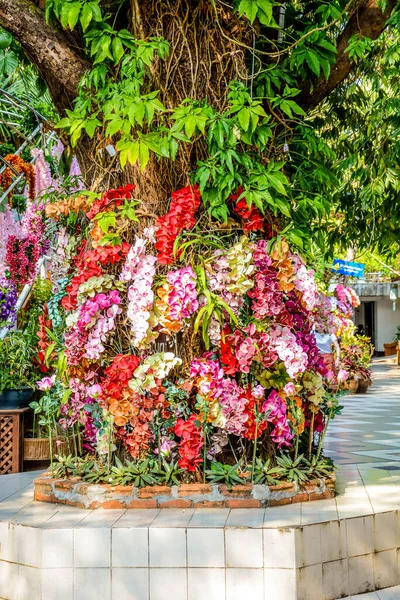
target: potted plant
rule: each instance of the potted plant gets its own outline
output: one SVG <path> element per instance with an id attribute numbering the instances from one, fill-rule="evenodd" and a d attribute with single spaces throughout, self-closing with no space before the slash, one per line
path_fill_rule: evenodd
<path id="1" fill-rule="evenodd" d="M 356 336 L 352 330 L 349 334 L 343 337 L 341 348 L 342 360 L 342 367 L 348 374 L 348 378 L 342 384 L 342 388 L 352 391 L 354 393 L 366 393 L 372 382 L 371 378 L 370 359 L 373 351 L 373 347 L 370 342 L 370 338 L 366 336 Z"/>
<path id="2" fill-rule="evenodd" d="M 4 339 L 0 341 L 0 354 L 1 358 L 0 371 L 0 409 L 15 409 L 27 407 L 32 399 L 36 386 L 36 382 L 38 378 L 38 373 L 34 363 L 34 348 L 28 336 L 21 332 L 12 332 Z"/>
<path id="3" fill-rule="evenodd" d="M 55 381 L 55 374 L 50 377 L 45 377 L 37 382 L 38 387 L 44 394 L 36 401 L 31 402 L 30 406 L 33 410 L 33 424 L 31 432 L 31 437 L 24 437 L 24 460 L 29 461 L 34 461 L 51 460 L 54 454 L 63 455 L 68 445 L 65 439 L 65 435 L 60 435 L 56 419 L 59 414 L 60 401 L 58 397 L 57 389 L 54 385 Z"/>

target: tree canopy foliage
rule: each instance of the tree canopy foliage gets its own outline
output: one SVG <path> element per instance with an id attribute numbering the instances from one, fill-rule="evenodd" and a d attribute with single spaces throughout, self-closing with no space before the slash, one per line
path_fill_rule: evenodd
<path id="1" fill-rule="evenodd" d="M 315 246 L 327 254 L 336 246 L 376 247 L 385 253 L 399 238 L 399 166 L 398 155 L 399 113 L 398 75 L 400 59 L 399 35 L 400 13 L 396 0 L 271 1 L 265 0 L 48 0 L 38 6 L 28 0 L 0 0 L 0 22 L 21 46 L 45 82 L 61 117 L 58 128 L 67 135 L 79 158 L 89 185 L 106 188 L 116 180 L 133 181 L 151 213 L 155 206 L 165 205 L 173 189 L 190 182 L 199 184 L 204 205 L 212 217 L 229 226 L 231 196 L 237 194 L 266 214 L 274 231 L 284 233 L 291 243 L 311 252 Z M 9 53 L 5 42 L 0 58 L 5 62 Z"/>

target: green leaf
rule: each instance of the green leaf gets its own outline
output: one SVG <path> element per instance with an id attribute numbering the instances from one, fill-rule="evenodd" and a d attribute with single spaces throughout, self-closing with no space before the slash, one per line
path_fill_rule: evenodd
<path id="1" fill-rule="evenodd" d="M 252 24 L 254 21 L 257 15 L 258 8 L 257 3 L 253 0 L 241 0 L 238 9 L 239 16 L 242 16 L 244 13 Z"/>
<path id="2" fill-rule="evenodd" d="M 129 119 L 133 127 L 137 123 L 142 126 L 145 113 L 145 105 L 141 99 L 137 98 L 135 102 L 134 102 L 129 106 L 128 113 Z"/>
<path id="3" fill-rule="evenodd" d="M 282 213 L 289 218 L 291 217 L 290 209 L 289 206 L 288 202 L 287 202 L 282 199 L 278 198 L 274 198 L 274 201 L 276 205 L 280 211 Z"/>
<path id="4" fill-rule="evenodd" d="M 140 167 L 142 172 L 144 172 L 149 160 L 149 149 L 145 142 L 141 140 L 139 148 L 139 153 Z"/>
<path id="5" fill-rule="evenodd" d="M 89 3 L 85 3 L 82 9 L 82 11 L 80 15 L 80 23 L 83 31 L 85 31 L 89 25 L 93 17 L 93 12 L 92 5 Z"/>
<path id="6" fill-rule="evenodd" d="M 68 402 L 70 395 L 71 397 L 72 391 L 71 389 L 70 389 L 66 389 L 63 395 L 61 400 L 61 404 L 65 404 Z"/>
<path id="7" fill-rule="evenodd" d="M 107 125 L 106 131 L 106 135 L 108 136 L 112 136 L 119 131 L 121 131 L 125 123 L 124 119 L 117 118 L 113 120 Z"/>
<path id="8" fill-rule="evenodd" d="M 188 115 L 188 116 L 185 120 L 185 130 L 186 134 L 190 139 L 192 136 L 196 128 L 196 120 L 194 116 L 195 115 Z"/>
<path id="9" fill-rule="evenodd" d="M 12 42 L 13 39 L 11 34 L 7 31 L 1 28 L 0 33 L 0 49 L 5 49 L 9 47 Z"/>
<path id="10" fill-rule="evenodd" d="M 91 2 L 90 4 L 92 9 L 93 17 L 94 20 L 98 22 L 100 22 L 102 21 L 102 17 L 101 10 L 97 3 L 95 2 Z"/>
<path id="11" fill-rule="evenodd" d="M 88 120 L 85 125 L 85 130 L 91 139 L 93 138 L 96 128 L 102 125 L 102 124 L 99 119 L 95 118 L 91 118 L 93 119 Z"/>
<path id="12" fill-rule="evenodd" d="M 268 26 L 274 23 L 273 18 L 273 13 L 272 15 L 273 7 L 274 3 L 268 0 L 257 0 L 258 7 L 257 16 L 260 22 L 264 25 Z"/>
<path id="13" fill-rule="evenodd" d="M 72 31 L 75 27 L 78 21 L 80 12 L 82 7 L 82 3 L 76 3 L 72 4 L 70 9 L 68 13 L 68 25 L 71 30 Z"/>
<path id="14" fill-rule="evenodd" d="M 330 76 L 330 72 L 331 68 L 329 61 L 321 58 L 320 61 L 321 66 L 325 76 L 325 79 L 328 80 Z"/>
<path id="15" fill-rule="evenodd" d="M 46 364 L 47 364 L 55 348 L 56 344 L 56 342 L 52 342 L 47 348 L 45 352 L 45 360 Z"/>
<path id="16" fill-rule="evenodd" d="M 305 54 L 306 58 L 306 61 L 311 71 L 318 77 L 320 74 L 320 64 L 318 56 L 314 51 L 307 49 Z"/>
<path id="17" fill-rule="evenodd" d="M 108 234 L 110 227 L 115 228 L 116 224 L 116 213 L 112 211 L 108 212 L 98 213 L 95 218 L 97 221 L 99 226 L 105 234 Z"/>
<path id="18" fill-rule="evenodd" d="M 122 140 L 117 143 L 117 148 L 120 152 L 120 159 L 121 167 L 125 168 L 127 161 L 132 165 L 136 163 L 139 157 L 139 141 L 135 140 L 136 141 L 122 141 Z"/>
<path id="19" fill-rule="evenodd" d="M 326 39 L 324 39 L 319 41 L 318 42 L 318 46 L 319 46 L 335 54 L 337 53 L 337 50 L 335 46 Z"/>
<path id="20" fill-rule="evenodd" d="M 19 62 L 17 55 L 11 50 L 10 50 L 5 53 L 4 60 L 0 62 L 1 66 L 3 70 L 6 75 L 10 75 L 15 72 L 18 66 Z"/>
<path id="21" fill-rule="evenodd" d="M 112 42 L 112 51 L 114 58 L 116 64 L 118 64 L 124 54 L 124 49 L 120 38 L 116 36 L 115 36 Z"/>
<path id="22" fill-rule="evenodd" d="M 283 195 L 287 195 L 286 188 L 285 190 L 284 183 L 287 183 L 286 177 L 281 173 L 275 172 L 274 174 L 270 173 L 266 173 L 265 176 L 267 179 L 270 185 L 278 192 Z"/>
<path id="23" fill-rule="evenodd" d="M 250 115 L 249 109 L 245 108 L 242 108 L 237 115 L 239 122 L 241 126 L 244 131 L 247 131 L 249 127 Z"/>
<path id="24" fill-rule="evenodd" d="M 139 222 L 139 220 L 137 216 L 136 215 L 134 208 L 130 207 L 126 207 L 128 208 L 124 208 L 121 212 L 121 216 L 124 218 L 126 218 L 134 222 Z"/>

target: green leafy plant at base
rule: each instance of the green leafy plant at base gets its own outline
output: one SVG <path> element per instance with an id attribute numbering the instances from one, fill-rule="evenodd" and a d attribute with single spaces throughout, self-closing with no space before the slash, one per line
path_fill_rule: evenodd
<path id="1" fill-rule="evenodd" d="M 314 455 L 309 462 L 309 478 L 328 478 L 335 472 L 335 467 L 331 459 Z"/>
<path id="2" fill-rule="evenodd" d="M 244 480 L 238 473 L 239 463 L 233 465 L 225 465 L 221 463 L 217 462 L 213 462 L 210 469 L 205 471 L 208 481 L 213 484 L 219 484 L 223 483 L 229 488 L 237 484 L 243 484 Z"/>
<path id="3" fill-rule="evenodd" d="M 278 484 L 283 472 L 282 467 L 276 466 L 275 467 L 271 465 L 271 460 L 269 459 L 264 463 L 260 458 L 256 458 L 254 468 L 254 474 L 253 483 L 255 484 L 274 485 Z"/>
<path id="4" fill-rule="evenodd" d="M 150 471 L 151 469 L 151 463 L 147 460 L 138 463 L 128 462 L 124 464 L 116 457 L 115 459 L 116 465 L 111 468 L 111 473 L 108 481 L 114 485 L 123 485 L 132 484 L 137 488 L 153 485 L 157 482 Z"/>
<path id="5" fill-rule="evenodd" d="M 182 472 L 182 470 L 176 462 L 172 461 L 169 463 L 163 460 L 161 466 L 162 467 L 156 466 L 152 469 L 151 473 L 154 478 L 159 484 L 172 486 L 173 485 L 178 485 L 180 482 L 179 477 Z"/>
<path id="6" fill-rule="evenodd" d="M 309 478 L 310 463 L 303 455 L 299 455 L 297 458 L 293 458 L 286 454 L 282 454 L 281 456 L 277 456 L 276 459 L 277 464 L 281 469 L 281 478 L 299 484 L 306 482 Z"/>
<path id="7" fill-rule="evenodd" d="M 53 465 L 51 471 L 51 475 L 55 478 L 61 478 L 76 477 L 80 476 L 83 471 L 85 462 L 88 462 L 83 458 L 71 455 L 65 456 L 55 455 Z M 94 462 L 95 461 L 91 461 L 91 467 Z"/>

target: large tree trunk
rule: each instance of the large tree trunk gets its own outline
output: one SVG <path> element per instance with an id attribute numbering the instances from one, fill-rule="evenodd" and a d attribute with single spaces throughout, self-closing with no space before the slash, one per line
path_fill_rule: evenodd
<path id="1" fill-rule="evenodd" d="M 54 29 L 45 22 L 44 13 L 28 0 L 0 0 L 0 24 L 18 40 L 27 56 L 37 68 L 42 78 L 47 85 L 57 110 L 62 114 L 67 107 L 71 107 L 72 101 L 76 97 L 78 84 L 85 71 L 90 67 L 90 63 L 83 58 L 70 44 L 67 35 Z"/>
<path id="2" fill-rule="evenodd" d="M 160 89 L 160 99 L 167 108 L 173 108 L 186 97 L 202 100 L 206 98 L 216 108 L 223 109 L 227 86 L 232 79 L 246 79 L 246 50 L 252 43 L 252 31 L 242 26 L 228 5 L 209 2 L 197 0 L 131 0 L 129 11 L 125 18 L 136 37 L 161 36 L 169 41 L 171 50 L 166 62 L 155 61 L 148 84 L 150 89 Z M 46 83 L 56 107 L 61 114 L 72 105 L 81 77 L 91 65 L 83 56 L 70 34 L 53 28 L 45 22 L 44 13 L 29 0 L 0 0 L 0 24 L 18 40 Z M 160 197 L 167 199 L 172 190 L 188 183 L 188 174 L 198 160 L 205 156 L 204 140 L 179 150 L 176 162 L 151 159 L 144 175 L 135 167 L 128 167 L 123 174 L 115 157 L 111 159 L 105 149 L 106 141 L 97 139 L 92 141 L 87 138 L 79 142 L 76 152 L 88 185 L 98 188 L 105 188 L 127 182 L 136 183 L 138 195 L 151 207 L 156 206 Z M 327 82 L 321 77 L 311 90 L 310 81 L 304 84 L 300 102 L 306 110 L 312 109 L 346 78 L 353 66 L 345 51 L 351 36 L 356 32 L 375 39 L 383 29 L 396 0 L 388 0 L 384 13 L 378 6 L 378 0 L 359 0 L 338 42 L 337 62 Z M 215 10 L 219 11 L 217 20 Z"/>

